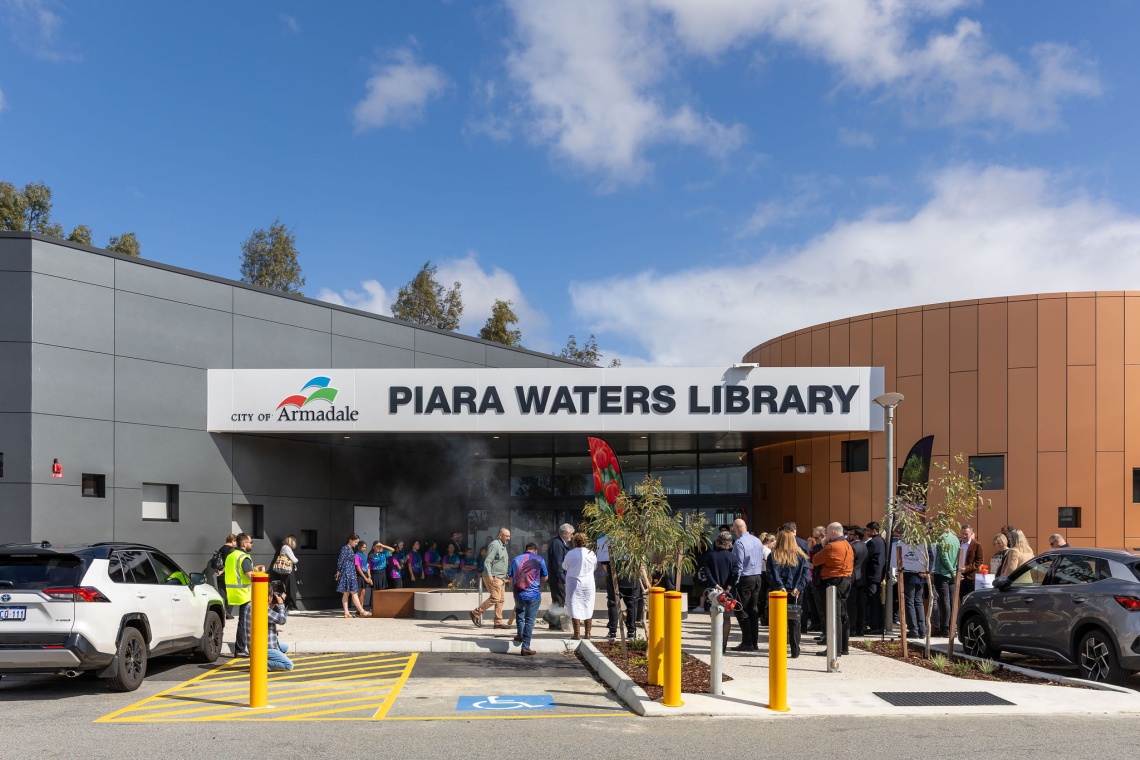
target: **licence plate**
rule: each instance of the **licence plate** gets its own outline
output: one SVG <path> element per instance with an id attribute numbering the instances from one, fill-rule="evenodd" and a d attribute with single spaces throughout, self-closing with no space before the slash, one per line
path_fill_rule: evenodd
<path id="1" fill-rule="evenodd" d="M 9 620 L 25 620 L 26 616 L 26 606 L 8 606 L 6 607 L 0 607 L 0 621 Z"/>

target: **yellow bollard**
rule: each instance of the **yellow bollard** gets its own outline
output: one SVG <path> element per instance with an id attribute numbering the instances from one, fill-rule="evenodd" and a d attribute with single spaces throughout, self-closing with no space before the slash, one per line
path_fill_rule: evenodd
<path id="1" fill-rule="evenodd" d="M 250 629 L 249 660 L 250 689 L 249 708 L 263 708 L 267 706 L 267 660 L 268 638 L 268 573 L 250 573 L 252 584 L 252 595 Z"/>
<path id="2" fill-rule="evenodd" d="M 685 705 L 681 698 L 681 676 L 682 662 L 681 639 L 681 615 L 682 593 L 674 591 L 669 591 L 664 594 L 664 646 L 663 679 L 664 692 L 662 702 L 663 706 L 678 707 Z"/>
<path id="3" fill-rule="evenodd" d="M 769 669 L 769 709 L 775 711 L 789 711 L 787 704 L 787 593 L 783 591 L 769 592 L 769 628 L 768 647 Z"/>
<path id="4" fill-rule="evenodd" d="M 649 676 L 647 681 L 652 685 L 662 685 L 662 670 L 664 651 L 664 588 L 654 586 L 650 589 L 649 606 L 648 629 L 647 637 L 648 641 L 647 651 Z"/>

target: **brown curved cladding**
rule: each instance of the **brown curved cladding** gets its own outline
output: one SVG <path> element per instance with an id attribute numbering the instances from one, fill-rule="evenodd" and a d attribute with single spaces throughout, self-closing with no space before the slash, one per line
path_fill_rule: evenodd
<path id="1" fill-rule="evenodd" d="M 1140 504 L 1133 503 L 1133 468 L 1140 468 L 1140 291 L 1029 295 L 938 304 L 875 313 L 806 328 L 769 341 L 749 351 L 743 360 L 766 366 L 883 366 L 886 390 L 902 392 L 907 399 L 897 409 L 896 448 L 899 465 L 912 444 L 924 435 L 934 435 L 934 461 L 948 461 L 952 454 L 1005 456 L 1005 489 L 984 491 L 993 504 L 973 520 L 985 546 L 1006 522 L 1025 531 L 1034 549 L 1045 550 L 1049 534 L 1062 533 L 1070 543 L 1140 551 Z M 768 529 L 795 518 L 802 534 L 811 526 L 833 521 L 863 525 L 885 513 L 884 433 L 776 436 L 753 451 L 757 528 Z M 871 466 L 868 472 L 842 472 L 841 441 L 871 438 Z M 1058 507 L 1082 507 L 1080 528 L 1058 528 Z M 783 456 L 810 467 L 807 473 L 783 474 Z"/>

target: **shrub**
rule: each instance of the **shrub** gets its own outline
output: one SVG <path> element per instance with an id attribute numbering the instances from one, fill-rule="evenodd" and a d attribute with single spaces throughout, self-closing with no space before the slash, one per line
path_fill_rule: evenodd
<path id="1" fill-rule="evenodd" d="M 986 660 L 975 664 L 981 674 L 990 675 L 997 669 L 996 663 L 991 660 Z"/>
<path id="2" fill-rule="evenodd" d="M 959 677 L 965 676 L 972 668 L 972 662 L 965 660 L 960 660 L 952 663 L 951 670 L 952 674 Z"/>
<path id="3" fill-rule="evenodd" d="M 932 666 L 939 671 L 944 671 L 949 664 L 949 659 L 944 655 L 940 653 L 933 655 L 930 659 Z"/>

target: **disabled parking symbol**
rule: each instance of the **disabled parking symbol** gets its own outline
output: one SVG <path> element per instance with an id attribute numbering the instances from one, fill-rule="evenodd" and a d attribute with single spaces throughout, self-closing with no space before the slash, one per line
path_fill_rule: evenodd
<path id="1" fill-rule="evenodd" d="M 553 696 L 546 695 L 506 696 L 459 696 L 456 711 L 510 711 L 544 709 L 551 709 L 555 707 Z"/>

